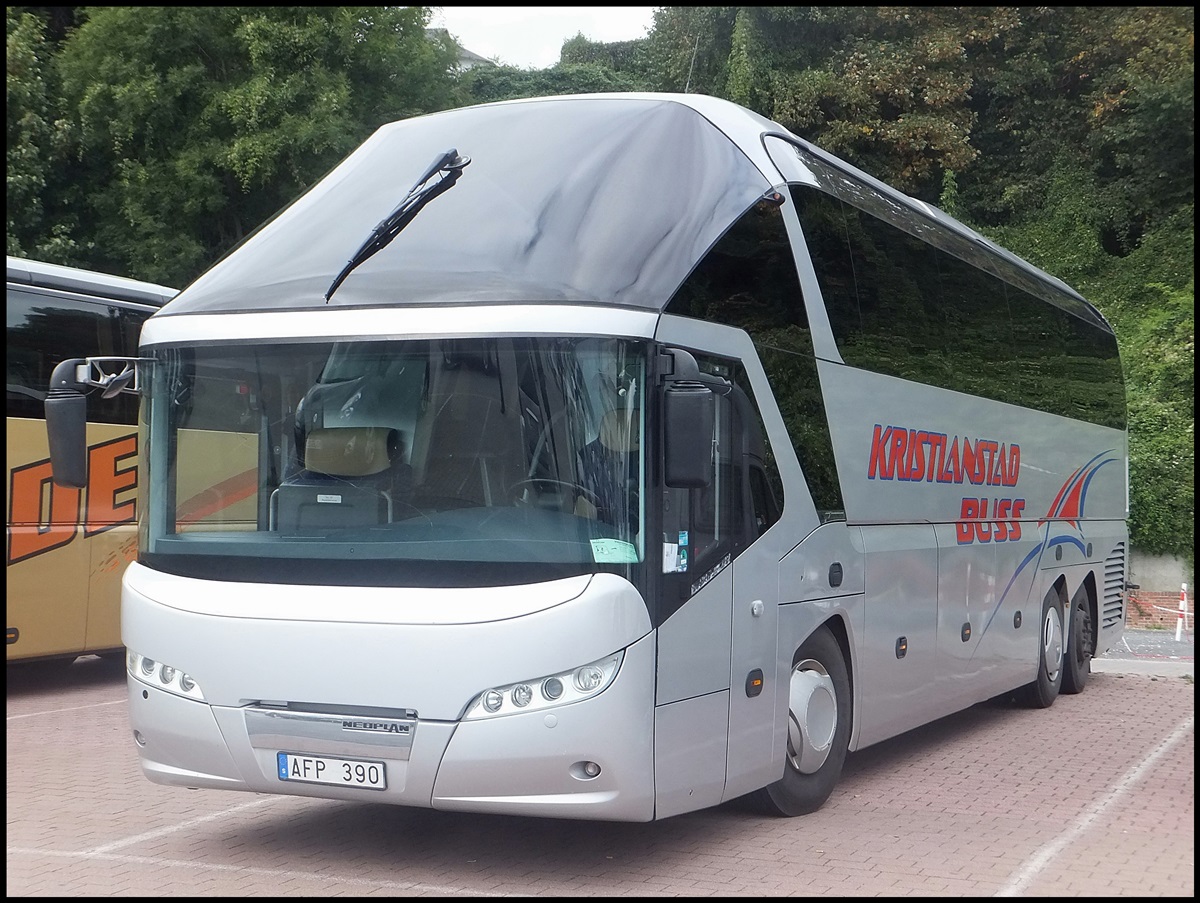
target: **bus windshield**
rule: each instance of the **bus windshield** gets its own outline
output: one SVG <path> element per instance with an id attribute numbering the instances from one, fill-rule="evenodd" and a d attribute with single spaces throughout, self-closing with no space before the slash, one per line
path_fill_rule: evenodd
<path id="1" fill-rule="evenodd" d="M 512 585 L 607 570 L 637 582 L 646 555 L 643 534 L 646 464 L 641 441 L 646 360 L 644 343 L 608 338 L 490 338 L 227 344 L 152 348 L 153 373 L 143 411 L 143 466 L 157 502 L 141 512 L 139 556 L 158 569 L 187 576 L 256 581 L 391 586 Z"/>

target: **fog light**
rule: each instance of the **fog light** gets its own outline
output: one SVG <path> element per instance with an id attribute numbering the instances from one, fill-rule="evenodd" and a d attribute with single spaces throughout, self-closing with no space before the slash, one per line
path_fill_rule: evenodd
<path id="1" fill-rule="evenodd" d="M 601 771 L 601 769 L 597 762 L 586 762 L 584 765 L 584 773 L 589 777 L 595 777 L 599 775 Z"/>

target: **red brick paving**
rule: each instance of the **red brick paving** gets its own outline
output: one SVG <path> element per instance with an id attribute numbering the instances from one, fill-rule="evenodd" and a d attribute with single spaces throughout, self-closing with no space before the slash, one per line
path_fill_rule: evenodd
<path id="1" fill-rule="evenodd" d="M 161 787 L 142 778 L 126 722 L 123 675 L 107 663 L 85 658 L 59 673 L 8 670 L 6 888 L 9 896 L 817 896 L 1194 896 L 1194 687 L 1192 678 L 1096 672 L 1081 696 L 1061 696 L 1049 710 L 1032 710 L 986 703 L 850 756 L 840 787 L 820 812 L 796 819 L 767 818 L 730 806 L 647 824 L 620 824 L 454 814 L 385 806 Z"/>

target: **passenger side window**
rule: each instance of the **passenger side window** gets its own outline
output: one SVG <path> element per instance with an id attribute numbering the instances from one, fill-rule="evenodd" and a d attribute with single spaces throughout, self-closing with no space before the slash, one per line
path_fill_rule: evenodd
<path id="1" fill-rule="evenodd" d="M 701 371 L 729 380 L 730 390 L 716 395 L 710 485 L 696 489 L 665 488 L 663 496 L 663 568 L 668 604 L 674 608 L 684 603 L 779 518 L 780 503 L 769 476 L 764 429 L 747 388 L 748 382 L 739 363 L 695 353 Z"/>
<path id="2" fill-rule="evenodd" d="M 7 295 L 6 407 L 8 416 L 44 419 L 44 401 L 53 369 L 63 360 L 74 357 L 135 355 L 142 324 L 151 313 L 98 299 L 77 299 L 53 293 L 9 287 Z M 88 422 L 135 424 L 137 414 L 137 397 L 124 394 L 108 400 L 101 399 L 98 392 L 87 395 Z"/>

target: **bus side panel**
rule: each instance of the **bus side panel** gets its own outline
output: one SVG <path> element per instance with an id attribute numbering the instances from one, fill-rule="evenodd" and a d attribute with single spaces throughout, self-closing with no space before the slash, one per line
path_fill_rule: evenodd
<path id="1" fill-rule="evenodd" d="M 726 772 L 726 739 L 729 715 L 730 655 L 731 634 L 730 613 L 733 590 L 733 568 L 726 567 L 661 625 L 656 632 L 656 656 L 654 750 L 656 814 L 660 818 L 720 803 Z"/>
<path id="2" fill-rule="evenodd" d="M 52 484 L 44 421 L 9 417 L 6 443 L 9 475 L 7 493 L 7 656 L 9 661 L 47 656 L 68 656 L 120 648 L 120 576 L 135 546 L 133 495 L 136 488 L 136 468 L 129 457 L 120 467 L 135 469 L 117 479 L 131 485 L 116 490 L 113 475 L 104 476 L 100 462 L 126 446 L 136 451 L 136 437 L 127 426 L 89 425 L 87 435 L 92 461 L 87 490 L 69 489 Z M 89 524 L 89 502 L 103 493 L 109 499 L 104 508 L 93 507 Z M 114 517 L 128 518 L 129 526 L 114 525 Z"/>
<path id="3" fill-rule="evenodd" d="M 121 579 L 125 568 L 137 557 L 137 519 L 139 499 L 137 458 L 138 436 L 127 427 L 94 425 L 89 428 L 88 488 L 83 511 L 83 539 L 89 550 L 89 580 L 86 646 L 88 651 L 121 648 L 120 615 Z"/>
<path id="4" fill-rule="evenodd" d="M 136 525 L 120 525 L 85 540 L 89 551 L 88 570 L 90 577 L 85 645 L 87 651 L 119 649 L 122 645 L 120 627 L 121 578 L 125 568 L 136 558 L 137 534 Z"/>
<path id="5" fill-rule="evenodd" d="M 655 696 L 656 706 L 709 693 L 728 689 L 730 685 L 730 612 L 733 576 L 731 569 L 725 568 L 660 625 L 657 634 L 657 670 Z"/>
<path id="6" fill-rule="evenodd" d="M 1056 518 L 1077 523 L 1082 518 L 1120 520 L 1126 517 L 1126 439 L 1120 431 L 819 360 L 818 366 L 849 523 L 960 523 L 971 525 L 973 541 L 985 543 L 988 523 L 999 520 Z"/>
<path id="7" fill-rule="evenodd" d="M 939 560 L 938 611 L 938 680 L 943 694 L 958 709 L 1027 683 L 1036 675 L 1040 603 L 1045 591 L 1033 564 L 1040 547 L 1033 522 L 1005 523 L 1006 539 L 1000 542 L 960 543 L 962 532 L 955 524 L 938 525 Z M 991 537 L 1001 536 L 997 524 L 991 523 Z"/>
<path id="8" fill-rule="evenodd" d="M 659 819 L 716 805 L 722 801 L 725 787 L 726 754 L 729 708 L 729 690 L 655 707 L 654 739 L 655 817 Z"/>
<path id="9" fill-rule="evenodd" d="M 860 656 L 861 716 L 858 749 L 937 718 L 954 709 L 936 688 L 938 667 L 936 642 L 938 561 L 934 529 L 931 525 L 912 524 L 891 526 L 863 526 L 862 533 L 866 554 L 865 613 L 865 639 Z"/>

